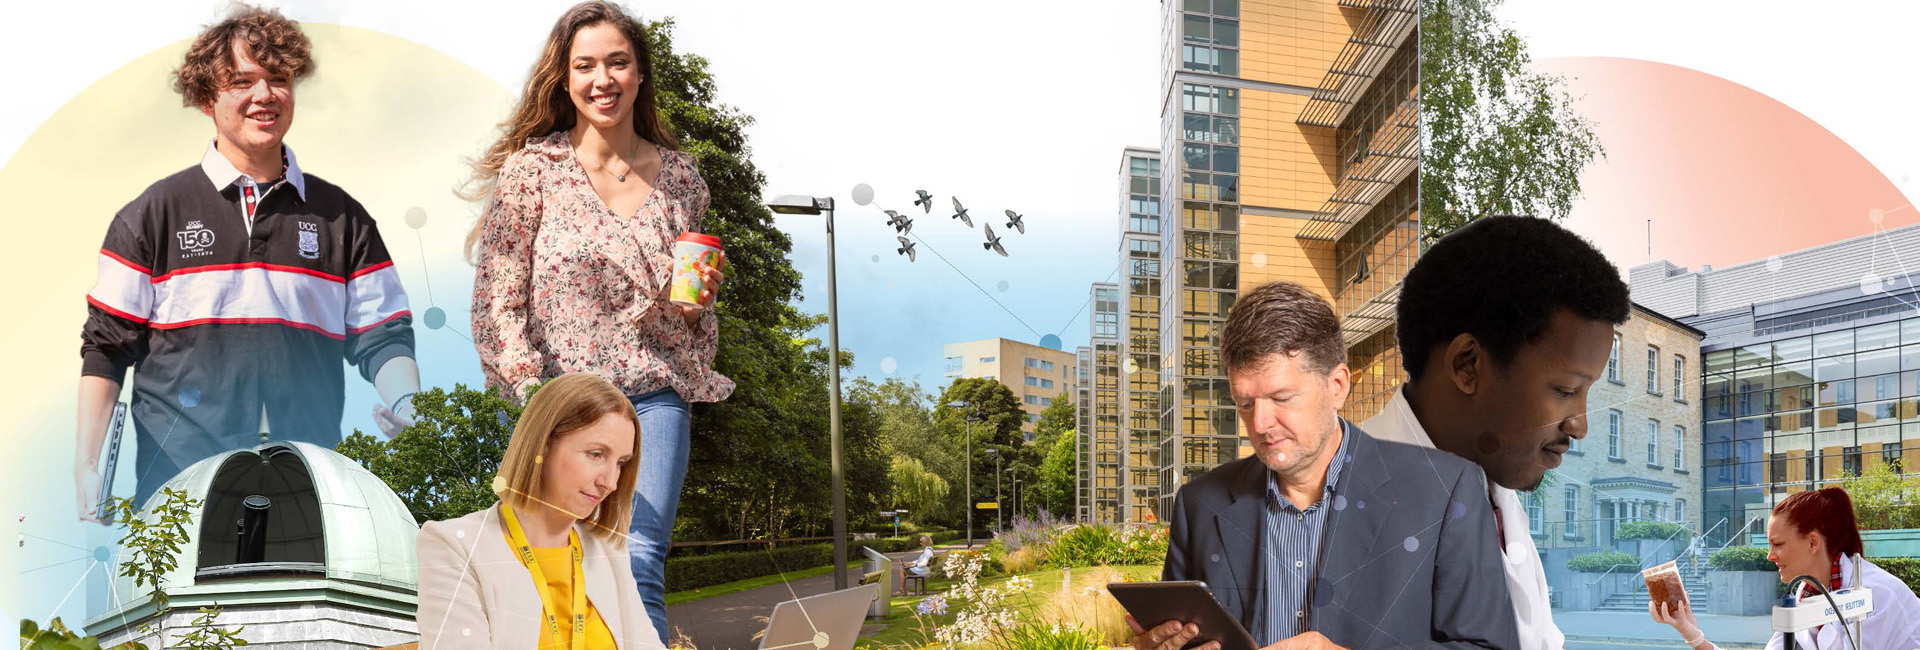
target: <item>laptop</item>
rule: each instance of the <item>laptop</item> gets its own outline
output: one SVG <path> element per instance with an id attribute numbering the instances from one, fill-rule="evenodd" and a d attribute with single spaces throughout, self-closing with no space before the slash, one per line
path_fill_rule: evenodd
<path id="1" fill-rule="evenodd" d="M 780 603 L 776 606 L 758 650 L 852 650 L 870 605 L 876 598 L 880 584 L 874 583 Z"/>

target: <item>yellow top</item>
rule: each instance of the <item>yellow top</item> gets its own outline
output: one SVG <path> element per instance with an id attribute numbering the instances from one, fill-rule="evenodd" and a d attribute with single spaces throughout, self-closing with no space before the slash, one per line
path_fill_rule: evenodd
<path id="1" fill-rule="evenodd" d="M 548 584 L 536 586 L 543 590 L 542 599 L 554 606 L 557 618 L 562 621 L 570 620 L 573 614 L 571 603 L 573 572 L 570 547 L 563 546 L 547 548 L 535 547 L 532 550 Z M 586 647 L 590 650 L 617 650 L 610 629 L 590 602 L 587 606 Z M 555 638 L 552 630 L 542 624 L 537 649 L 542 650 L 565 650 L 570 647 L 572 631 L 571 626 L 563 625 L 559 628 L 560 638 Z"/>

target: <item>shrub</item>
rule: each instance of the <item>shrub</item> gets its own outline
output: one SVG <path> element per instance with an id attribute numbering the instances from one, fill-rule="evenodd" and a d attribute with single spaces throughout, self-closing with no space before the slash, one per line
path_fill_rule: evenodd
<path id="1" fill-rule="evenodd" d="M 1692 537 L 1690 531 L 1680 524 L 1667 522 L 1645 521 L 1635 521 L 1623 523 L 1615 534 L 1616 539 L 1629 540 L 1641 539 L 1662 540 L 1672 539 L 1679 540 L 1688 540 Z"/>
<path id="2" fill-rule="evenodd" d="M 1107 646 L 1103 644 L 1093 632 L 1069 626 L 1048 626 L 1030 623 L 1000 632 L 990 638 L 991 647 L 997 650 L 1106 650 Z"/>
<path id="3" fill-rule="evenodd" d="M 1168 546 L 1167 531 L 1164 527 L 1152 526 L 1080 525 L 1061 532 L 1044 554 L 1044 565 L 1053 568 L 1082 567 L 1086 566 L 1155 564 L 1164 561 Z"/>
<path id="4" fill-rule="evenodd" d="M 1729 546 L 1713 554 L 1708 560 L 1709 568 L 1721 571 L 1777 571 L 1777 565 L 1766 559 L 1767 551 L 1759 547 L 1747 546 Z"/>
<path id="5" fill-rule="evenodd" d="M 1618 551 L 1606 551 L 1575 556 L 1567 561 L 1567 568 L 1572 571 L 1587 573 L 1603 573 L 1614 570 L 1639 570 L 1639 559 L 1632 554 Z"/>

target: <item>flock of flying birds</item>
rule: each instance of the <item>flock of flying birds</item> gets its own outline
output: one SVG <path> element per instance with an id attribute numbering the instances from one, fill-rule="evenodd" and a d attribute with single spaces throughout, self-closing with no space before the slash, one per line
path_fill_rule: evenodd
<path id="1" fill-rule="evenodd" d="M 908 257 L 910 262 L 915 260 L 915 244 L 903 235 L 911 231 L 913 224 L 912 219 L 893 210 L 883 210 L 889 217 L 888 224 L 898 232 L 896 238 L 902 246 L 896 252 Z M 990 250 L 1004 257 L 1009 256 L 1001 242 L 1001 238 L 995 235 L 990 223 L 982 223 L 986 240 L 983 244 L 983 249 Z M 968 211 L 957 197 L 951 197 L 954 213 L 950 218 L 959 220 L 971 229 L 974 224 Z M 1025 235 L 1025 227 L 1023 216 L 1012 210 L 1004 210 L 1005 214 L 1009 220 L 1005 225 Z M 934 196 L 924 190 L 916 190 L 917 198 L 913 203 L 923 208 L 923 214 L 930 214 Z"/>

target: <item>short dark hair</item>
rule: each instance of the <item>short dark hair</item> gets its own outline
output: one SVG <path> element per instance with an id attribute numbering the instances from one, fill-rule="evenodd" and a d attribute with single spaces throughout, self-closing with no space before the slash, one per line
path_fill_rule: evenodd
<path id="1" fill-rule="evenodd" d="M 174 72 L 174 90 L 180 94 L 187 107 L 202 107 L 212 102 L 229 81 L 236 66 L 235 48 L 244 46 L 249 56 L 267 71 L 296 81 L 312 73 L 314 64 L 311 54 L 311 44 L 296 22 L 287 18 L 276 10 L 263 9 L 240 2 L 225 19 L 201 32 L 188 48 L 182 66 Z"/>
<path id="2" fill-rule="evenodd" d="M 1337 317 L 1327 301 L 1298 284 L 1282 281 L 1262 285 L 1243 294 L 1233 305 L 1222 332 L 1220 343 L 1223 371 L 1263 364 L 1272 356 L 1304 352 L 1307 370 L 1322 374 L 1347 360 Z"/>
<path id="3" fill-rule="evenodd" d="M 1772 510 L 1773 515 L 1782 517 L 1786 522 L 1803 535 L 1816 530 L 1825 540 L 1829 551 L 1841 555 L 1863 553 L 1863 544 L 1849 494 L 1841 487 L 1829 487 L 1817 490 L 1797 492 L 1781 500 Z"/>
<path id="4" fill-rule="evenodd" d="M 1631 308 L 1628 288 L 1613 265 L 1592 244 L 1548 219 L 1529 217 L 1485 217 L 1469 223 L 1431 245 L 1406 274 L 1396 311 L 1398 344 L 1410 381 L 1419 381 L 1433 347 L 1450 341 L 1462 333 L 1472 334 L 1497 365 L 1509 365 L 1523 344 L 1545 336 L 1555 312 L 1564 307 L 1580 318 L 1625 323 Z"/>

